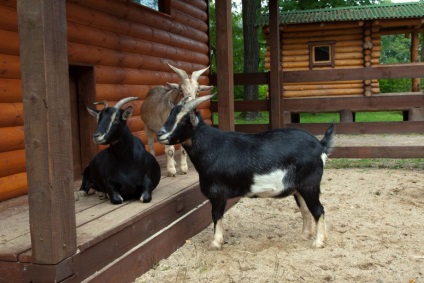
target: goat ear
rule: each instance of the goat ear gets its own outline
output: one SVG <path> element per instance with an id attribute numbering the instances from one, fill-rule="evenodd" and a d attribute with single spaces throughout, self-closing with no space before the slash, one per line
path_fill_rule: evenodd
<path id="1" fill-rule="evenodd" d="M 210 99 L 215 95 L 213 94 L 211 95 L 210 95 L 199 97 L 195 99 L 191 99 L 191 100 L 185 102 L 184 107 L 185 111 L 189 112 L 190 111 L 194 110 L 197 106 L 206 101 Z"/>
<path id="2" fill-rule="evenodd" d="M 178 90 L 180 86 L 179 84 L 175 83 L 167 83 L 167 86 L 172 89 Z"/>
<path id="3" fill-rule="evenodd" d="M 122 119 L 125 120 L 126 120 L 132 115 L 133 111 L 133 107 L 131 106 L 129 106 L 129 107 L 125 109 L 122 115 Z"/>
<path id="4" fill-rule="evenodd" d="M 86 108 L 91 115 L 97 118 L 98 115 L 100 111 L 93 109 L 89 108 L 91 107 L 86 106 Z"/>
<path id="5" fill-rule="evenodd" d="M 169 106 L 171 109 L 175 107 L 175 105 L 173 101 L 171 100 L 168 101 Z"/>
<path id="6" fill-rule="evenodd" d="M 214 86 L 199 85 L 199 91 L 207 91 L 212 89 L 213 87 Z"/>

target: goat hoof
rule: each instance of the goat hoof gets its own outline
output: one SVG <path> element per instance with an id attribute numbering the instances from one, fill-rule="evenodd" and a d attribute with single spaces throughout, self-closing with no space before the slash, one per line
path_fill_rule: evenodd
<path id="1" fill-rule="evenodd" d="M 169 172 L 167 174 L 168 177 L 175 177 L 176 175 L 176 171 L 175 173 Z"/>
<path id="2" fill-rule="evenodd" d="M 313 247 L 316 248 L 324 248 L 325 245 L 323 241 L 321 241 L 315 240 L 313 243 Z"/>
<path id="3" fill-rule="evenodd" d="M 148 203 L 152 200 L 151 196 L 146 196 L 143 194 L 140 199 L 140 201 L 144 203 Z"/>
<path id="4" fill-rule="evenodd" d="M 221 250 L 222 247 L 221 244 L 216 241 L 213 241 L 210 243 L 209 250 L 213 251 L 217 251 Z"/>

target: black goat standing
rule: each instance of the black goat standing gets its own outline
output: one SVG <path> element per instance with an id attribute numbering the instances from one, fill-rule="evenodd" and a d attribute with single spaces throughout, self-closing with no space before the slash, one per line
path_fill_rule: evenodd
<path id="1" fill-rule="evenodd" d="M 104 104 L 104 109 L 100 111 L 87 107 L 87 109 L 92 116 L 96 117 L 98 126 L 93 135 L 93 139 L 94 143 L 104 145 L 109 143 L 109 147 L 103 150 L 96 155 L 84 171 L 82 184 L 80 190 L 87 193 L 91 188 L 99 192 L 106 193 L 110 200 L 114 204 L 119 204 L 128 199 L 138 199 L 146 203 L 151 201 L 153 189 L 158 185 L 161 175 L 160 167 L 157 161 L 150 153 L 146 151 L 143 142 L 132 134 L 127 125 L 127 120 L 132 114 L 133 108 L 130 106 L 124 110 L 120 109 L 125 103 L 138 99 L 138 97 L 129 97 L 121 100 L 112 107 L 108 107 L 107 101 L 97 102 L 93 104 Z"/>
<path id="2" fill-rule="evenodd" d="M 172 110 L 166 122 L 157 134 L 158 141 L 164 144 L 182 143 L 199 175 L 199 180 L 202 193 L 209 199 L 212 206 L 212 216 L 214 224 L 214 238 L 210 245 L 211 249 L 220 249 L 223 241 L 223 233 L 222 220 L 226 204 L 228 199 L 242 196 L 255 197 L 273 197 L 280 198 L 294 195 L 303 217 L 303 235 L 310 238 L 316 229 L 314 247 L 323 247 L 326 237 L 326 230 L 324 218 L 324 208 L 319 200 L 321 180 L 325 161 L 331 149 L 334 135 L 333 125 L 329 127 L 321 141 L 305 131 L 298 129 L 276 129 L 257 134 L 247 134 L 235 132 L 224 132 L 208 125 L 203 121 L 201 115 L 194 109 L 200 104 L 213 96 L 205 96 L 191 100 L 184 98 Z"/>

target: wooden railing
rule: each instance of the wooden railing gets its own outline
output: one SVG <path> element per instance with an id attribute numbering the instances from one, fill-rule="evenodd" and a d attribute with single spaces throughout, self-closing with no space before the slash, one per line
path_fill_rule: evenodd
<path id="1" fill-rule="evenodd" d="M 284 127 L 296 127 L 303 128 L 315 134 L 321 133 L 327 124 L 314 123 L 310 124 L 300 124 L 292 120 L 293 114 L 308 112 L 337 112 L 342 113 L 341 122 L 337 125 L 338 133 L 354 134 L 363 133 L 424 133 L 424 121 L 380 122 L 358 123 L 348 118 L 358 111 L 381 111 L 394 110 L 407 111 L 418 108 L 424 108 L 424 93 L 398 93 L 396 94 L 380 94 L 367 97 L 363 96 L 324 97 L 308 98 L 285 98 L 281 100 L 280 109 L 283 114 L 280 118 Z M 336 69 L 301 71 L 286 71 L 282 72 L 281 80 L 285 83 L 312 82 L 347 80 L 365 80 L 385 78 L 391 79 L 396 78 L 407 78 L 422 77 L 424 73 L 424 63 L 412 63 L 410 64 L 383 65 L 367 68 Z M 252 74 L 234 74 L 234 85 L 269 84 L 269 73 L 254 73 Z M 257 101 L 234 101 L 234 111 L 269 111 L 271 101 L 267 100 Z M 236 130 L 247 132 L 257 132 L 270 128 L 270 125 L 236 125 Z M 217 112 L 219 102 L 211 102 L 211 112 Z M 211 84 L 216 85 L 216 76 L 211 76 Z"/>

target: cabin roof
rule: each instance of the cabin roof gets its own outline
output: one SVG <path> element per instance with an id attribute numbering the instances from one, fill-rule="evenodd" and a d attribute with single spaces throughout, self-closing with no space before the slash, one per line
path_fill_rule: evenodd
<path id="1" fill-rule="evenodd" d="M 321 9 L 301 10 L 282 12 L 280 14 L 280 23 L 284 25 L 289 24 L 318 23 L 323 22 L 352 21 L 385 19 L 415 18 L 424 16 L 424 3 L 391 3 L 389 4 L 368 5 L 344 7 Z M 269 24 L 269 18 L 267 14 L 258 20 L 258 25 L 265 26 Z"/>

